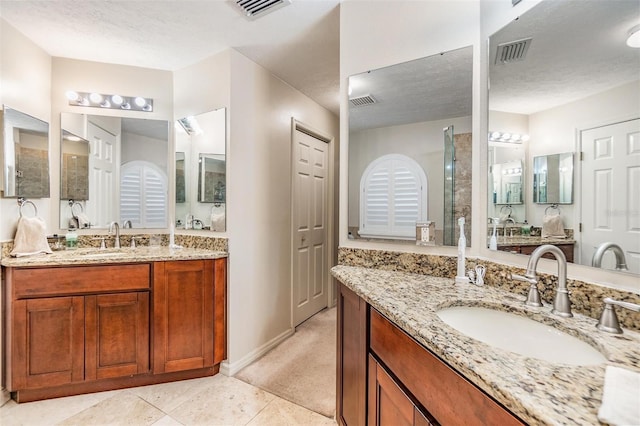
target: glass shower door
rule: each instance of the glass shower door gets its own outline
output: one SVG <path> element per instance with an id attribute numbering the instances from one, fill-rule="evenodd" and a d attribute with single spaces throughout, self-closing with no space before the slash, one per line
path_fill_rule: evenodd
<path id="1" fill-rule="evenodd" d="M 454 135 L 454 130 L 453 125 L 443 129 L 444 135 L 444 213 L 443 236 L 443 245 L 457 245 L 455 236 L 456 226 L 454 206 L 455 202 L 455 158 Z"/>

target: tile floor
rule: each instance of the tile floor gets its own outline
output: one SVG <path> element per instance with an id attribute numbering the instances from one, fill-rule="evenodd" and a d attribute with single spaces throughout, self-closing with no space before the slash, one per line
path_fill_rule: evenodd
<path id="1" fill-rule="evenodd" d="M 218 374 L 211 377 L 111 391 L 20 404 L 10 401 L 0 408 L 0 425 L 5 426 L 23 425 L 27 426 L 50 425 L 153 425 L 158 426 L 187 425 L 272 425 L 277 426 L 300 425 L 320 426 L 336 424 L 334 420 L 308 410 L 232 377 Z"/>

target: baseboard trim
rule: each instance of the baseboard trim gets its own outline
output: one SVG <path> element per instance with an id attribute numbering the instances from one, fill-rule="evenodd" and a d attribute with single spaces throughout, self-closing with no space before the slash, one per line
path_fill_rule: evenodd
<path id="1" fill-rule="evenodd" d="M 260 358 L 272 349 L 279 345 L 283 341 L 294 334 L 295 330 L 293 327 L 284 332 L 255 350 L 249 353 L 240 359 L 234 362 L 229 362 L 229 360 L 223 361 L 220 366 L 220 373 L 232 377 L 245 367 L 249 365 Z"/>

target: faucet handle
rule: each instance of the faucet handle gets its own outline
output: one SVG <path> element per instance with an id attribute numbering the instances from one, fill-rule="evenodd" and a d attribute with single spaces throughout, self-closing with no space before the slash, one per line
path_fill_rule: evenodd
<path id="1" fill-rule="evenodd" d="M 525 303 L 526 306 L 535 307 L 541 307 L 543 306 L 541 302 L 540 295 L 537 285 L 538 281 L 536 276 L 524 275 L 524 276 L 516 274 L 509 273 L 507 278 L 513 279 L 513 280 L 526 282 L 530 284 L 530 286 Z"/>
<path id="2" fill-rule="evenodd" d="M 599 320 L 596 326 L 599 330 L 616 334 L 622 334 L 622 330 L 619 323 L 614 307 L 614 305 L 620 306 L 640 313 L 640 305 L 628 302 L 618 301 L 608 297 L 603 299 L 604 307 Z"/>

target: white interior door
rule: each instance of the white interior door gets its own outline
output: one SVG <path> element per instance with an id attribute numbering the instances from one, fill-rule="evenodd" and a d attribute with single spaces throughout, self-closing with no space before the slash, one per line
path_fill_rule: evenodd
<path id="1" fill-rule="evenodd" d="M 294 142 L 293 225 L 293 311 L 294 327 L 327 306 L 328 302 L 328 270 L 327 266 L 328 246 L 327 208 L 328 200 L 327 194 L 328 168 L 328 144 L 296 129 L 294 136 Z"/>
<path id="2" fill-rule="evenodd" d="M 90 174 L 89 199 L 87 203 L 87 212 L 92 226 L 105 227 L 113 220 L 117 220 L 118 214 L 118 203 L 114 202 L 114 196 L 119 196 L 116 192 L 117 172 L 117 162 L 116 155 L 117 137 L 92 123 L 88 123 L 87 133 L 90 146 L 89 164 Z"/>
<path id="3" fill-rule="evenodd" d="M 640 119 L 628 121 L 587 130 L 581 133 L 581 143 L 584 154 L 582 165 L 582 222 L 583 228 L 580 255 L 580 263 L 590 265 L 592 257 L 598 245 L 604 242 L 614 242 L 624 250 L 628 269 L 636 274 L 640 273 Z M 602 268 L 615 269 L 615 259 L 612 252 L 608 251 L 603 259 Z"/>

